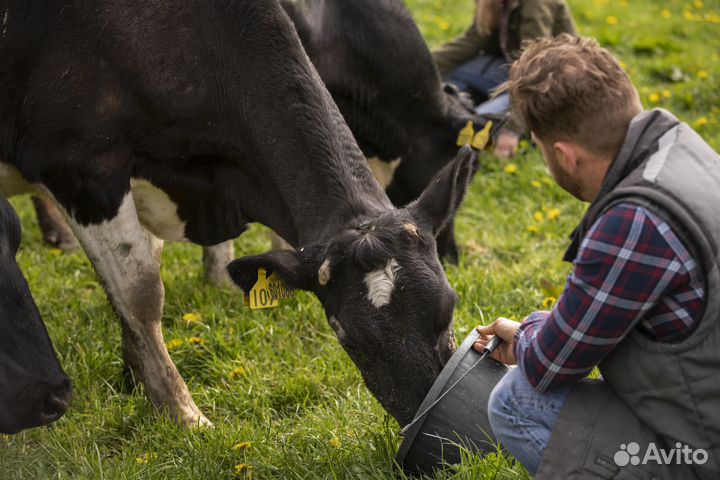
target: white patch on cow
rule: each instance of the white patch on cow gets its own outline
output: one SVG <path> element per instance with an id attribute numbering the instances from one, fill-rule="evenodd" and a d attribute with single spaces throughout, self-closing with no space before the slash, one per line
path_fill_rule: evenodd
<path id="1" fill-rule="evenodd" d="M 376 157 L 369 157 L 367 160 L 373 174 L 383 189 L 386 189 L 392 181 L 395 172 L 402 160 L 399 158 L 389 162 L 383 161 Z"/>
<path id="2" fill-rule="evenodd" d="M 28 183 L 20 173 L 14 166 L 0 162 L 0 195 L 6 198 L 26 193 L 34 192 L 36 189 L 32 184 Z"/>
<path id="3" fill-rule="evenodd" d="M 377 309 L 390 303 L 392 294 L 395 288 L 395 278 L 400 266 L 394 259 L 391 259 L 384 268 L 367 273 L 364 280 L 368 290 L 367 298 Z"/>
<path id="4" fill-rule="evenodd" d="M 335 332 L 338 339 L 341 341 L 346 337 L 346 333 L 338 321 L 335 316 L 330 316 L 328 320 L 329 323 Z"/>
<path id="5" fill-rule="evenodd" d="M 138 217 L 143 226 L 160 239 L 171 241 L 187 241 L 185 234 L 185 222 L 181 221 L 177 212 L 177 206 L 165 192 L 145 180 L 139 179 L 131 179 L 132 192 Z"/>

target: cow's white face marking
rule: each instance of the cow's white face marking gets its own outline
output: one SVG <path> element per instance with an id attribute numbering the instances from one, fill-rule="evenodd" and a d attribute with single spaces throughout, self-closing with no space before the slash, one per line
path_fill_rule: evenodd
<path id="1" fill-rule="evenodd" d="M 377 309 L 390 303 L 392 294 L 395 288 L 395 279 L 397 271 L 401 268 L 395 259 L 391 259 L 384 268 L 367 273 L 364 280 L 368 290 L 367 298 Z"/>
<path id="2" fill-rule="evenodd" d="M 330 316 L 328 320 L 331 326 L 335 332 L 338 339 L 342 341 L 346 336 L 346 333 L 338 321 L 335 316 Z"/>
<path id="3" fill-rule="evenodd" d="M 36 189 L 24 179 L 20 173 L 14 166 L 0 162 L 0 195 L 7 198 L 17 195 L 35 191 Z"/>
<path id="4" fill-rule="evenodd" d="M 170 241 L 187 241 L 185 234 L 185 223 L 178 217 L 177 206 L 166 193 L 145 180 L 137 179 L 131 179 L 132 192 L 138 217 L 143 226 L 153 233 L 158 238 Z"/>
<path id="5" fill-rule="evenodd" d="M 385 189 L 389 186 L 393 179 L 395 171 L 399 166 L 401 162 L 400 158 L 389 162 L 383 161 L 376 157 L 367 158 L 368 163 L 373 174 L 383 189 Z"/>

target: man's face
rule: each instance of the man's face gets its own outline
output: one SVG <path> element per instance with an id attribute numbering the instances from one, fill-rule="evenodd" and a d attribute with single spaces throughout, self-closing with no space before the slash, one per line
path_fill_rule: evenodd
<path id="1" fill-rule="evenodd" d="M 568 163 L 560 158 L 560 154 L 556 151 L 554 144 L 547 145 L 533 133 L 530 134 L 535 144 L 538 145 L 553 177 L 558 185 L 575 197 L 581 200 L 584 200 L 581 194 L 582 190 L 580 178 L 578 173 L 570 169 Z"/>

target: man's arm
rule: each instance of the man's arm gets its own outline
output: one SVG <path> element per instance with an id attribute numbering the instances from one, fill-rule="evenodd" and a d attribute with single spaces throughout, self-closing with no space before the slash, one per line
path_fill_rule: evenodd
<path id="1" fill-rule="evenodd" d="M 680 336 L 689 331 L 702 306 L 702 284 L 698 277 L 696 265 L 683 245 L 664 222 L 645 208 L 630 204 L 621 204 L 612 208 L 597 221 L 584 240 L 563 294 L 552 312 L 539 312 L 530 316 L 517 330 L 514 345 L 516 359 L 528 380 L 538 391 L 544 391 L 565 383 L 576 381 L 584 377 L 643 319 L 642 326 L 650 336 L 662 335 L 665 342 L 672 333 Z M 674 301 L 667 293 L 682 291 L 682 302 Z"/>

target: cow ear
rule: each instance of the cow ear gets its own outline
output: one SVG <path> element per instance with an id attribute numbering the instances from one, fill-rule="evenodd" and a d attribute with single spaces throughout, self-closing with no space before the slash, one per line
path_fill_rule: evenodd
<path id="1" fill-rule="evenodd" d="M 305 290 L 311 290 L 317 276 L 310 275 L 310 260 L 291 250 L 283 250 L 260 255 L 243 257 L 232 261 L 227 268 L 233 282 L 245 292 L 250 292 L 257 281 L 259 268 L 265 268 L 268 275 L 274 272 L 282 279 L 289 288 Z"/>
<path id="2" fill-rule="evenodd" d="M 474 165 L 477 158 L 471 147 L 466 146 L 461 148 L 455 158 L 438 173 L 417 200 L 409 205 L 407 209 L 418 224 L 432 230 L 434 236 L 445 227 L 454 216 L 468 190 L 469 184 L 475 170 Z"/>

